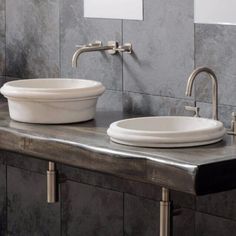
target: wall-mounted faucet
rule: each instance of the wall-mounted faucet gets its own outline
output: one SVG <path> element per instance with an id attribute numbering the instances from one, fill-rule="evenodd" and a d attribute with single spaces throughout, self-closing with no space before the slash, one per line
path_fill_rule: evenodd
<path id="1" fill-rule="evenodd" d="M 196 77 L 202 72 L 207 73 L 212 82 L 212 118 L 216 120 L 218 120 L 218 85 L 217 78 L 214 72 L 210 69 L 206 67 L 199 67 L 193 71 L 188 80 L 186 91 L 186 96 L 191 96 L 192 94 L 193 83 Z"/>
<path id="2" fill-rule="evenodd" d="M 86 45 L 78 46 L 77 45 L 78 49 L 75 52 L 72 58 L 72 67 L 77 67 L 78 65 L 78 59 L 81 54 L 86 52 L 103 51 L 108 51 L 109 54 L 113 55 L 117 53 L 117 52 L 121 52 L 132 53 L 132 47 L 131 43 L 127 43 L 121 46 L 115 41 L 109 41 L 107 45 L 105 46 L 103 46 L 101 41 L 95 41 L 95 43 L 91 43 Z"/>

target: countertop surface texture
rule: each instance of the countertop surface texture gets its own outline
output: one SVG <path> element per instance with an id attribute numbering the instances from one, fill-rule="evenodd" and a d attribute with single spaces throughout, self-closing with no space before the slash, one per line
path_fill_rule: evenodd
<path id="1" fill-rule="evenodd" d="M 234 136 L 226 135 L 222 141 L 212 145 L 190 148 L 161 149 L 153 148 L 144 148 L 121 145 L 111 142 L 106 133 L 106 131 L 110 123 L 121 119 L 131 117 L 120 112 L 109 112 L 98 111 L 95 119 L 87 122 L 67 125 L 40 125 L 20 123 L 10 119 L 8 111 L 7 104 L 2 104 L 0 108 L 0 148 L 5 150 L 22 153 L 44 159 L 91 170 L 110 174 L 124 178 L 143 182 L 155 184 L 175 190 L 196 195 L 201 195 L 236 188 L 236 140 Z"/>

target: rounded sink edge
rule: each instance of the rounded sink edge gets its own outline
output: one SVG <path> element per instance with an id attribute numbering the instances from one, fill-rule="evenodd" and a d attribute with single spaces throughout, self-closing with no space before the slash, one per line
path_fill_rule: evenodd
<path id="1" fill-rule="evenodd" d="M 180 133 L 184 134 L 188 134 L 193 132 L 196 133 L 206 131 L 208 132 L 216 129 L 216 128 L 221 130 L 224 129 L 226 133 L 226 130 L 222 122 L 218 120 L 214 120 L 212 119 L 199 117 L 183 116 L 150 116 L 148 117 L 142 117 L 127 119 L 116 121 L 110 124 L 109 129 L 118 130 L 124 133 L 124 134 L 128 134 L 133 133 L 133 134 L 150 135 L 154 135 L 154 136 L 158 134 L 167 134 L 172 135 L 170 134 L 176 135 Z M 216 124 L 216 126 L 214 127 L 200 129 L 192 131 L 193 130 L 185 131 L 180 131 L 182 132 L 176 131 L 149 131 L 137 130 L 133 129 L 125 128 L 118 126 L 119 123 L 128 121 L 145 119 L 149 119 L 150 118 L 169 118 L 173 119 L 178 118 L 182 119 L 184 118 L 196 120 L 200 120 L 209 121 Z"/>
<path id="2" fill-rule="evenodd" d="M 226 132 L 226 128 L 224 128 L 217 132 L 213 132 L 209 135 L 210 134 L 200 134 L 202 135 L 192 133 L 192 134 L 188 136 L 179 134 L 176 138 L 176 136 L 174 136 L 166 134 L 166 136 L 158 136 L 158 134 L 152 136 L 144 135 L 125 134 L 117 132 L 112 131 L 114 130 L 108 129 L 107 131 L 108 137 L 109 135 L 111 139 L 114 139 L 126 142 L 134 143 L 138 142 L 142 142 L 146 144 L 151 143 L 157 143 L 161 144 L 170 143 L 183 143 L 202 142 L 206 142 L 210 140 L 223 138 Z"/>
<path id="3" fill-rule="evenodd" d="M 111 141 L 116 143 L 128 146 L 133 146 L 147 148 L 186 148 L 193 147 L 204 146 L 212 144 L 219 142 L 224 138 L 222 137 L 223 138 L 215 139 L 210 141 L 198 142 L 180 143 L 162 143 L 164 144 L 156 143 L 144 143 L 146 144 L 141 143 L 127 142 L 119 140 L 112 138 L 111 137 Z"/>
<path id="4" fill-rule="evenodd" d="M 93 86 L 91 87 L 102 85 L 102 83 L 98 81 L 94 80 L 81 79 L 77 78 L 35 78 L 33 79 L 25 79 L 13 80 L 5 83 L 3 86 L 5 85 L 7 87 L 15 89 L 20 89 L 18 90 L 25 89 L 33 90 L 36 89 L 41 89 L 38 87 L 33 87 L 34 83 L 35 85 L 39 84 L 42 85 L 41 82 L 49 82 L 49 84 L 52 82 L 56 84 L 58 82 L 60 82 L 59 85 L 64 85 L 61 83 L 70 82 L 68 83 L 74 86 L 70 88 L 74 88 L 75 84 L 79 82 L 86 84 L 87 83 L 91 85 L 89 87 Z M 59 87 L 55 88 L 51 87 L 52 88 L 46 87 L 41 87 L 42 91 L 43 89 L 47 90 L 50 89 L 54 90 L 65 89 L 71 89 L 68 87 Z M 25 86 L 24 84 L 25 82 Z"/>
<path id="5" fill-rule="evenodd" d="M 107 133 L 111 140 L 117 143 L 123 144 L 131 146 L 148 147 L 187 147 L 200 146 L 215 143 L 223 139 L 224 135 L 226 134 L 226 130 L 222 122 L 204 118 L 186 117 L 192 119 L 200 119 L 210 121 L 212 121 L 219 126 L 213 126 L 213 128 L 208 128 L 196 130 L 183 131 L 167 132 L 163 131 L 159 132 L 158 131 L 146 132 L 142 130 L 136 131 L 138 130 L 129 129 L 118 127 L 116 125 L 118 121 L 111 124 L 107 131 Z M 148 117 L 142 117 L 140 118 L 132 118 L 135 119 L 150 118 Z M 167 116 L 172 118 L 176 118 L 175 116 Z M 125 119 L 128 120 L 133 120 L 131 119 Z M 162 116 L 162 117 L 168 117 L 166 116 Z M 120 121 L 125 121 L 124 119 Z"/>
<path id="6" fill-rule="evenodd" d="M 16 98 L 29 99 L 40 99 L 47 100 L 45 99 L 53 100 L 64 99 L 68 99 L 85 98 L 98 97 L 102 95 L 105 91 L 107 89 L 101 84 L 103 83 L 95 81 L 89 80 L 82 80 L 83 81 L 95 82 L 93 86 L 89 87 L 77 88 L 70 87 L 72 88 L 62 88 L 48 89 L 27 88 L 29 89 L 22 87 L 17 87 L 11 86 L 11 82 L 27 81 L 31 80 L 32 81 L 37 79 L 30 79 L 28 80 L 17 80 L 8 82 L 3 85 L 0 90 L 1 94 L 7 98 L 13 98 L 18 99 Z M 62 80 L 60 79 L 48 79 L 52 81 L 55 80 Z M 76 79 L 69 79 L 71 80 L 75 80 Z M 81 80 L 80 78 L 76 80 Z M 69 80 L 67 79 L 62 79 L 65 80 Z"/>

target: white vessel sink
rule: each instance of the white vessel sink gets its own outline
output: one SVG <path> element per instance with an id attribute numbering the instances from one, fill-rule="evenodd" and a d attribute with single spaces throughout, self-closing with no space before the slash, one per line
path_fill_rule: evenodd
<path id="1" fill-rule="evenodd" d="M 105 91 L 105 87 L 99 82 L 89 80 L 75 79 L 56 79 L 32 79 L 11 81 L 7 83 L 1 88 L 1 92 L 8 100 L 10 116 L 13 120 L 29 123 L 54 124 L 79 122 L 86 121 L 94 118 L 96 107 L 98 97 Z"/>
<path id="2" fill-rule="evenodd" d="M 226 131 L 222 123 L 222 122 L 210 119 L 191 117 L 169 116 L 165 116 L 161 117 L 147 117 L 130 119 L 122 120 L 112 123 L 109 128 L 107 132 L 110 137 L 112 141 L 122 144 L 134 146 L 151 147 L 184 147 L 197 146 L 209 144 L 217 142 L 221 140 L 225 134 Z"/>

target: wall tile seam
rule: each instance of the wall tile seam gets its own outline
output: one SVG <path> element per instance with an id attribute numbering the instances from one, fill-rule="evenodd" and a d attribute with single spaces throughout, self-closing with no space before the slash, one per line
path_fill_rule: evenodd
<path id="1" fill-rule="evenodd" d="M 236 24 L 225 24 L 221 23 L 223 24 L 209 23 L 194 23 L 194 25 L 202 25 L 211 26 L 226 27 L 236 27 Z"/>
<path id="2" fill-rule="evenodd" d="M 116 92 L 124 95 L 127 94 L 136 94 L 148 96 L 154 97 L 158 98 L 156 97 L 162 98 L 171 99 L 189 102 L 193 102 L 194 100 L 195 99 L 186 97 L 186 99 L 184 98 L 179 97 L 165 96 L 158 95 L 145 93 L 136 92 L 125 90 L 124 91 L 112 89 L 108 88 L 110 89 L 106 89 L 106 91 L 108 91 L 116 93 Z"/>
<path id="3" fill-rule="evenodd" d="M 236 105 L 233 105 L 220 103 L 219 105 L 218 103 L 218 108 L 221 106 L 232 108 L 235 108 L 236 111 Z M 203 101 L 197 100 L 195 101 L 198 103 L 200 103 L 204 105 L 204 104 L 208 105 L 212 105 L 212 102 Z"/>
<path id="4" fill-rule="evenodd" d="M 5 0 L 4 3 L 4 12 L 5 10 L 4 15 L 4 21 L 5 19 L 4 26 L 4 34 L 5 32 L 4 39 L 4 45 L 5 43 L 4 48 L 4 54 L 5 52 L 4 59 L 4 71 L 3 76 L 7 75 L 6 74 L 6 59 L 7 49 L 7 45 L 6 30 L 7 25 L 6 14 L 7 10 L 6 12 L 6 6 L 7 2 L 6 1 L 8 0 Z"/>
<path id="5" fill-rule="evenodd" d="M 125 89 L 124 73 L 124 57 L 122 52 L 121 58 L 122 62 L 121 63 L 122 71 L 121 75 L 122 73 L 122 91 L 126 90 Z M 121 42 L 123 46 L 124 43 L 124 20 L 121 20 Z"/>
<path id="6" fill-rule="evenodd" d="M 138 92 L 126 90 L 124 90 L 123 93 L 126 94 L 124 93 L 129 93 L 143 95 L 155 97 L 166 98 L 178 100 L 187 101 L 194 101 L 194 98 L 190 97 L 192 98 L 186 96 L 186 98 L 182 97 L 175 96 L 177 97 L 171 96 L 164 96 L 156 94 L 146 93 L 142 92 Z"/>
<path id="7" fill-rule="evenodd" d="M 62 71 L 62 49 L 61 44 L 62 46 L 61 41 L 61 0 L 58 0 L 58 25 L 59 31 L 58 29 L 59 39 L 59 50 L 58 48 L 59 52 L 59 76 L 61 79 Z"/>
<path id="8" fill-rule="evenodd" d="M 193 61 L 194 68 L 192 69 L 196 69 L 196 27 L 195 22 L 193 26 L 194 28 L 194 35 L 193 40 L 194 40 L 193 44 L 194 48 L 193 47 L 194 53 L 193 51 L 194 55 L 193 53 L 194 56 Z M 196 94 L 197 90 L 195 84 L 194 85 L 194 97 L 193 95 L 194 101 L 198 101 L 195 99 L 197 99 Z"/>

